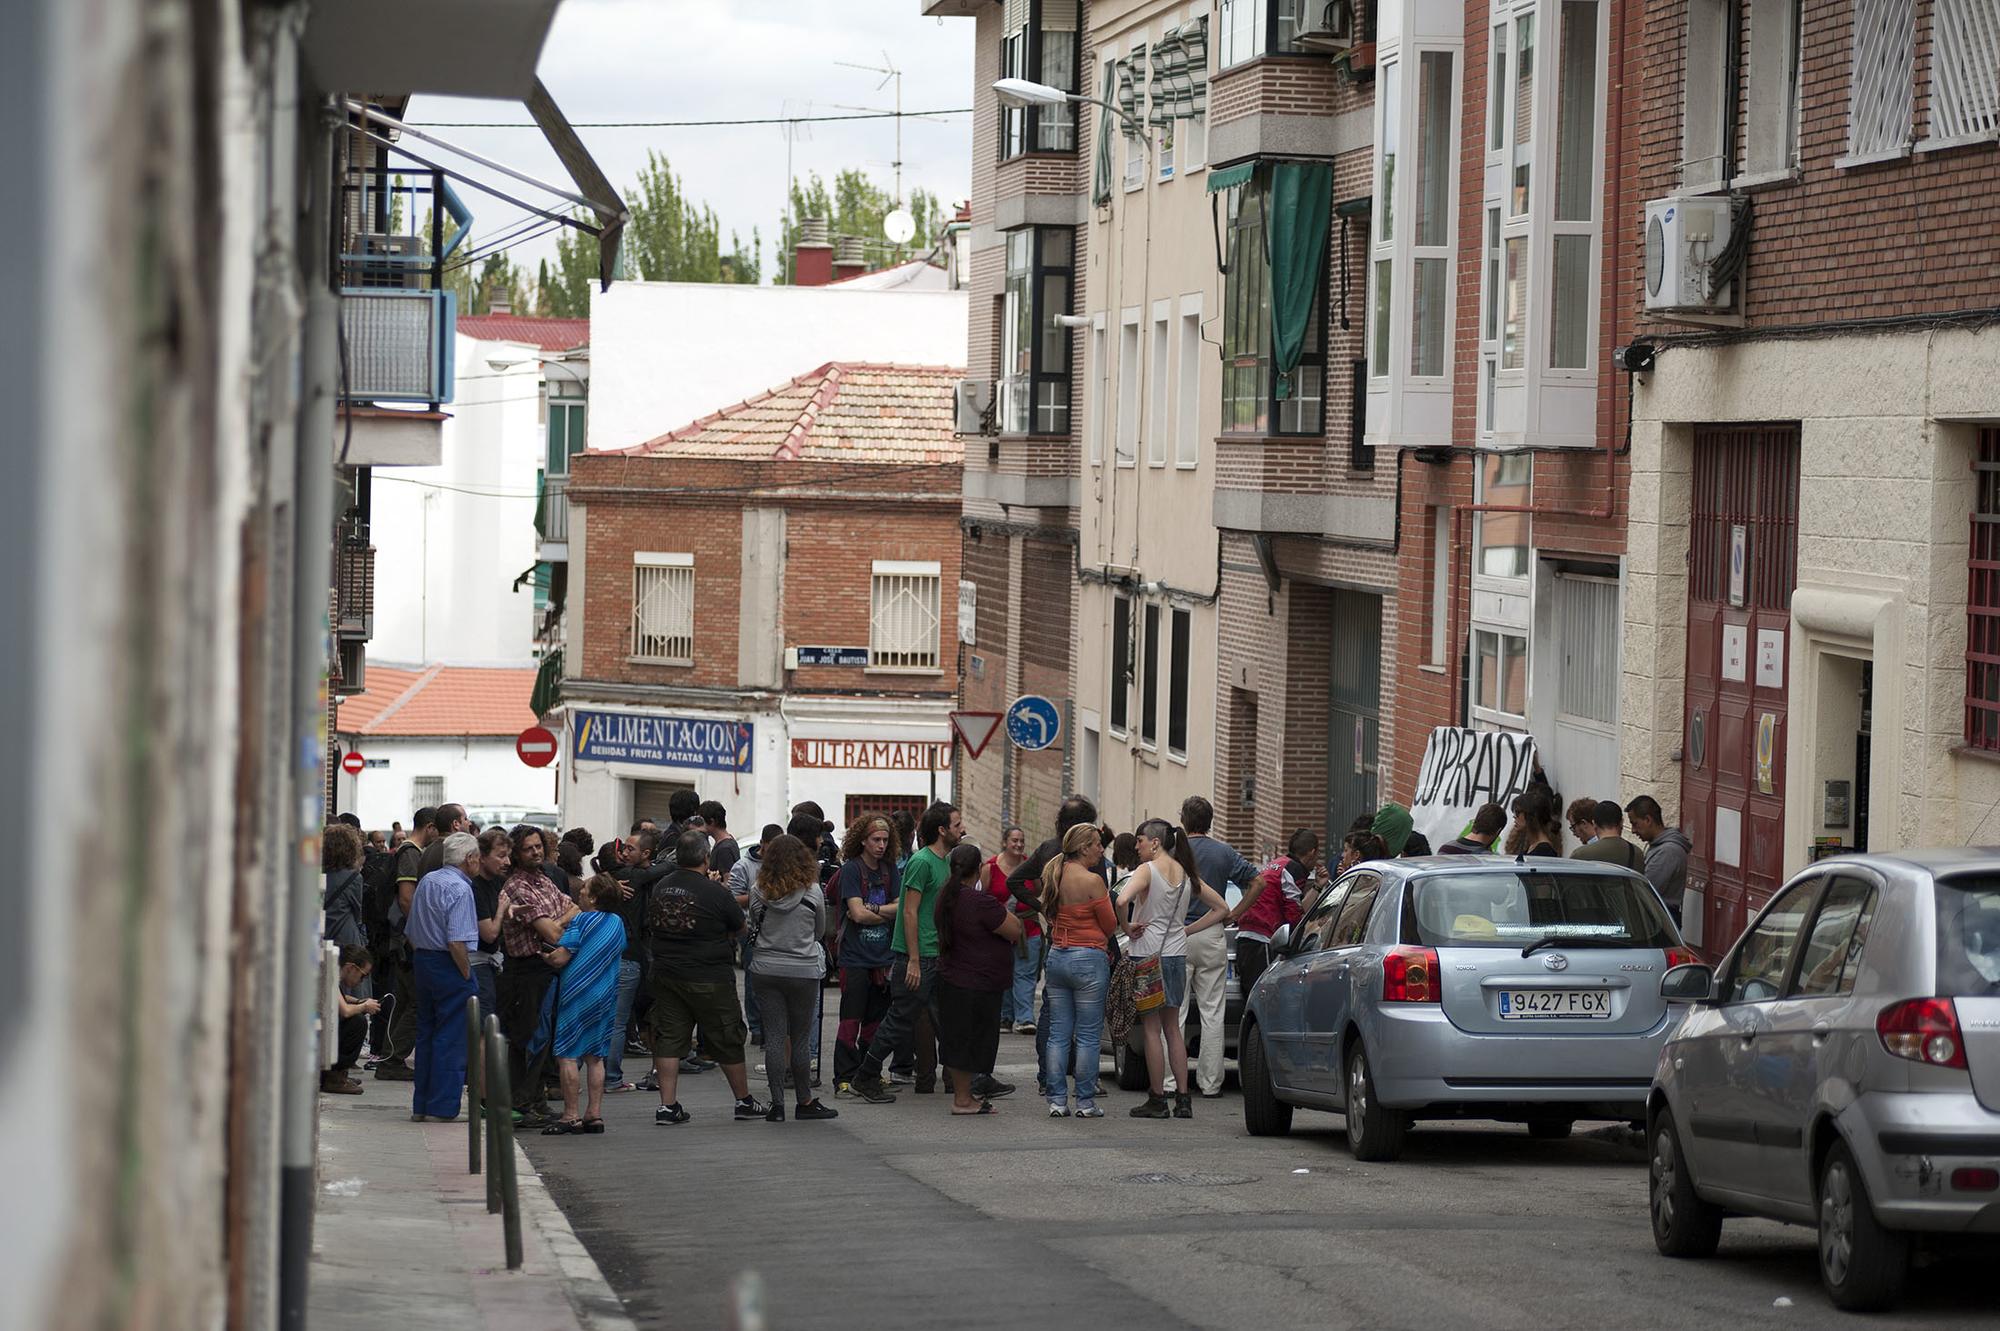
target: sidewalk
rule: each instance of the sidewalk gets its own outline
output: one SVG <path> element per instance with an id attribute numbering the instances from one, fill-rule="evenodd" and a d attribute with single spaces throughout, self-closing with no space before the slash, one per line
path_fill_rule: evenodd
<path id="1" fill-rule="evenodd" d="M 522 1152 L 515 1151 L 525 1260 L 521 1271 L 506 1270 L 502 1217 L 486 1211 L 486 1177 L 467 1173 L 467 1130 L 464 1122 L 419 1124 L 409 1121 L 409 1085 L 369 1081 L 364 1096 L 320 1095 L 318 1178 L 308 1324 L 312 1331 L 376 1331 L 385 1326 L 416 1325 L 439 1331 L 628 1331 L 633 1324 Z"/>

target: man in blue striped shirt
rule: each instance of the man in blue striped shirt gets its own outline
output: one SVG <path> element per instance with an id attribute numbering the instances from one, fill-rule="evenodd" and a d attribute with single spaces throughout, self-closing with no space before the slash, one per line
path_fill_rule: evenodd
<path id="1" fill-rule="evenodd" d="M 432 1118 L 447 1122 L 458 1115 L 467 1071 L 463 1021 L 466 998 L 478 992 L 471 974 L 470 953 L 479 940 L 473 880 L 480 858 L 479 842 L 467 832 L 455 832 L 442 840 L 443 866 L 423 876 L 414 892 L 405 929 L 414 950 L 413 964 L 417 1010 L 416 1059 L 412 1122 Z"/>

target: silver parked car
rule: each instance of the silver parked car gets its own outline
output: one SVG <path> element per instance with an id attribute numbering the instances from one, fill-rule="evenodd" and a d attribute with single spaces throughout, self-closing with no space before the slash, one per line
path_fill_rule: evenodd
<path id="1" fill-rule="evenodd" d="M 1914 1234 L 2000 1235 L 2000 848 L 1842 857 L 1811 866 L 1778 891 L 1717 968 L 1679 966 L 1661 981 L 1669 998 L 1696 1004 L 1662 1051 L 1648 1107 L 1651 1215 L 1656 1245 L 1670 1257 L 1713 1254 L 1726 1216 L 1744 1213 L 1817 1226 L 1822 1282 L 1838 1307 L 1861 1310 L 1885 1307 L 1901 1293 Z"/>
<path id="2" fill-rule="evenodd" d="M 1440 856 L 1364 863 L 1332 882 L 1278 949 L 1284 954 L 1260 977 L 1247 1001 L 1238 1045 L 1247 1127 L 1256 1136 L 1288 1131 L 1295 1107 L 1342 1111 L 1356 1159 L 1394 1160 L 1413 1119 L 1466 1117 L 1525 1122 L 1536 1137 L 1563 1138 L 1580 1117 L 1641 1122 L 1660 1046 L 1679 1015 L 1660 995 L 1659 977 L 1672 966 L 1692 960 L 1657 894 L 1638 874 L 1606 865 L 1553 858 Z"/>

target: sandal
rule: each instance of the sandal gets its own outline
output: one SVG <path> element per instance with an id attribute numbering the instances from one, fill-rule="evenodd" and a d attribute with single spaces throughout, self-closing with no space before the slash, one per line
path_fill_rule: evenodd
<path id="1" fill-rule="evenodd" d="M 586 1118 L 581 1120 L 580 1131 L 585 1134 L 592 1135 L 600 1135 L 606 1131 L 605 1122 L 600 1118 Z"/>
<path id="2" fill-rule="evenodd" d="M 952 1116 L 969 1116 L 990 1115 L 998 1113 L 990 1101 L 982 1101 L 979 1108 L 975 1110 L 963 1111 L 953 1108 L 950 1112 Z"/>
<path id="3" fill-rule="evenodd" d="M 576 1134 L 585 1131 L 583 1124 L 578 1120 L 556 1119 L 543 1128 L 542 1135 L 563 1135 Z"/>

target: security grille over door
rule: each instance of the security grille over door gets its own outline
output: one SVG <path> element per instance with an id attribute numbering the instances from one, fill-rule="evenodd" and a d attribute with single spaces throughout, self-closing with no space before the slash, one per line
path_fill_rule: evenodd
<path id="1" fill-rule="evenodd" d="M 1558 693 L 1560 718 L 1610 725 L 1617 721 L 1617 688 L 1620 665 L 1618 585 L 1615 580 L 1562 573 L 1555 580 L 1555 613 L 1562 664 Z"/>
<path id="2" fill-rule="evenodd" d="M 871 609 L 870 668 L 933 672 L 939 670 L 939 640 L 941 565 L 933 561 L 874 561 L 873 566 Z"/>
<path id="3" fill-rule="evenodd" d="M 634 555 L 632 655 L 637 658 L 675 664 L 692 664 L 693 555 L 641 552 Z"/>

